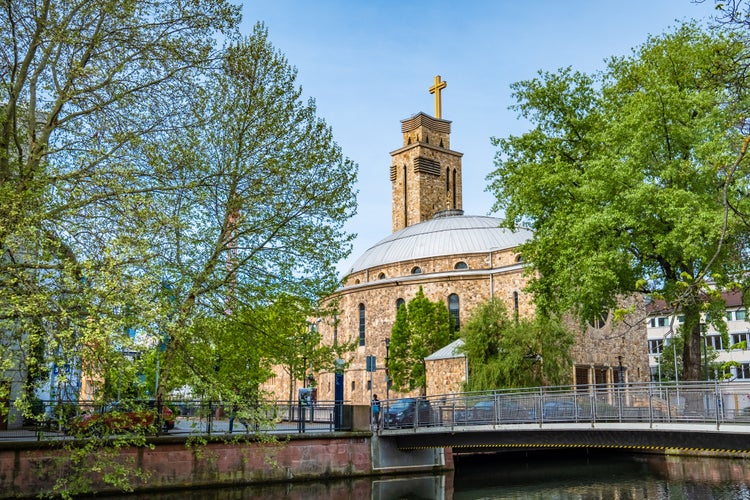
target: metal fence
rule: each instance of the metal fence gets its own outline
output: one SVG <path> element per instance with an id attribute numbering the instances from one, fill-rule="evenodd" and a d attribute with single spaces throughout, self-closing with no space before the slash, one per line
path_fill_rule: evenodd
<path id="1" fill-rule="evenodd" d="M 684 422 L 726 424 L 737 423 L 750 424 L 750 382 L 685 382 L 678 384 L 651 384 L 586 385 L 478 392 L 386 401 L 383 405 L 382 428 L 389 429 L 434 426 L 452 426 L 517 424 L 586 423 L 609 422 L 667 423 Z"/>
<path id="2" fill-rule="evenodd" d="M 23 412 L 18 408 L 15 401 L 10 401 L 4 415 L 0 416 L 0 440 L 53 440 L 86 438 L 111 435 L 134 434 L 183 435 L 240 435 L 244 433 L 272 433 L 277 434 L 327 432 L 350 429 L 351 421 L 345 417 L 345 405 L 324 401 L 313 402 L 306 404 L 283 402 L 265 402 L 259 403 L 239 402 L 226 404 L 209 400 L 194 400 L 164 401 L 160 412 L 155 401 L 136 401 L 101 403 L 90 401 L 46 401 L 36 400 L 28 410 Z"/>

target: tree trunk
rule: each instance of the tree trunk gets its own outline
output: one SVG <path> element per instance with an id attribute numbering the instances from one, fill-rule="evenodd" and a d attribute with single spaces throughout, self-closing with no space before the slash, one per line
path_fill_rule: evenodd
<path id="1" fill-rule="evenodd" d="M 697 381 L 702 379 L 701 368 L 701 323 L 700 308 L 697 301 L 683 306 L 683 311 L 685 318 L 683 336 L 684 341 L 683 352 L 683 374 L 682 379 L 688 381 Z"/>

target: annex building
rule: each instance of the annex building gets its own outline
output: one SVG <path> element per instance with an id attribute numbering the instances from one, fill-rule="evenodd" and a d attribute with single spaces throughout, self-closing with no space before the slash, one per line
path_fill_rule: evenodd
<path id="1" fill-rule="evenodd" d="M 492 298 L 504 301 L 509 312 L 525 316 L 533 314 L 532 297 L 524 291 L 527 281 L 524 262 L 518 247 L 533 235 L 525 228 L 514 232 L 502 227 L 500 218 L 464 214 L 462 207 L 462 153 L 452 149 L 450 139 L 452 122 L 441 118 L 441 91 L 447 84 L 437 76 L 430 92 L 435 94 L 435 116 L 419 113 L 401 121 L 401 144 L 391 152 L 390 167 L 383 173 L 390 176 L 392 191 L 391 210 L 392 232 L 366 251 L 356 260 L 341 287 L 329 300 L 336 302 L 336 317 L 322 319 L 317 326 L 326 345 L 356 339 L 357 348 L 348 356 L 344 379 L 344 399 L 355 404 L 367 404 L 374 392 L 382 399 L 407 396 L 387 388 L 385 368 L 390 335 L 398 307 L 414 298 L 420 287 L 431 301 L 444 301 L 459 330 L 477 305 Z M 645 318 L 631 318 L 613 328 L 611 319 L 603 316 L 578 332 L 573 354 L 575 365 L 570 381 L 579 384 L 614 384 L 619 380 L 648 381 L 649 377 Z M 455 342 L 426 358 L 428 395 L 459 392 L 468 374 L 465 358 L 455 351 Z M 334 373 L 319 371 L 311 367 L 319 401 L 334 400 Z M 274 379 L 275 393 L 281 399 L 288 397 L 291 380 Z M 376 371 L 367 372 L 367 356 L 376 356 Z"/>

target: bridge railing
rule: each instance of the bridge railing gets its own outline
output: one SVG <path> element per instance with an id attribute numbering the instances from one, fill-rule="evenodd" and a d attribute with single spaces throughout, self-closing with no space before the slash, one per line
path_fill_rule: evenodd
<path id="1" fill-rule="evenodd" d="M 420 398 L 420 415 L 410 417 L 407 409 L 399 415 L 391 415 L 401 403 L 395 400 L 384 402 L 386 417 L 382 420 L 385 429 L 418 427 L 486 425 L 567 423 L 628 422 L 654 423 L 669 422 L 686 422 L 723 424 L 750 423 L 750 382 L 730 382 L 693 382 L 653 384 L 645 383 L 607 385 L 588 385 L 511 389 L 443 395 Z"/>

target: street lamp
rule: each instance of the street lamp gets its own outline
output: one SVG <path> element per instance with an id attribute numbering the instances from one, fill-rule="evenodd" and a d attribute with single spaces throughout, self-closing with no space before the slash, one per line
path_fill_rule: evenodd
<path id="1" fill-rule="evenodd" d="M 389 400 L 389 388 L 390 384 L 389 373 L 389 356 L 390 338 L 386 336 L 385 341 L 386 352 L 385 361 L 385 372 L 386 394 L 386 401 Z"/>

